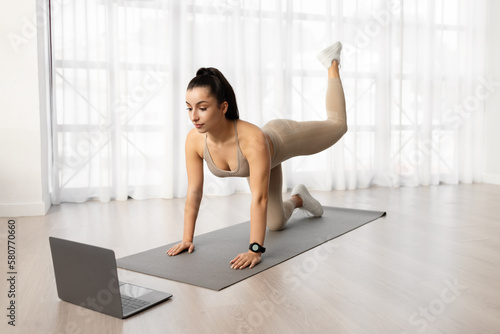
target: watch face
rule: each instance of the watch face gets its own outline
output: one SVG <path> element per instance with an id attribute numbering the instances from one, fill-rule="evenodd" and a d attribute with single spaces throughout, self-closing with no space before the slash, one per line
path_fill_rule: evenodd
<path id="1" fill-rule="evenodd" d="M 258 245 L 253 245 L 252 248 L 252 250 L 257 251 L 258 251 L 259 247 Z"/>

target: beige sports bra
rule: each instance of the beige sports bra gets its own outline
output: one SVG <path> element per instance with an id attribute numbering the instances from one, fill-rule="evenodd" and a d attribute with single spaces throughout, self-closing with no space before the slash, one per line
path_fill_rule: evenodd
<path id="1" fill-rule="evenodd" d="M 237 166 L 235 170 L 231 170 L 229 171 L 218 168 L 213 161 L 208 148 L 207 143 L 207 136 L 205 137 L 205 141 L 204 158 L 210 171 L 216 176 L 221 177 L 248 177 L 250 174 L 250 170 L 249 165 L 247 160 L 242 153 L 239 146 L 238 137 L 237 131 L 236 120 L 234 120 L 234 124 L 236 137 L 237 151 Z"/>

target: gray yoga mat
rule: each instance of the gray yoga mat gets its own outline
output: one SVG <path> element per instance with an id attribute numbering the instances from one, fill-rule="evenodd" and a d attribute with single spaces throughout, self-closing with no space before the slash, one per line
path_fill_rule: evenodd
<path id="1" fill-rule="evenodd" d="M 166 252 L 174 243 L 118 259 L 116 264 L 121 268 L 182 282 L 218 291 L 276 265 L 332 239 L 359 227 L 385 215 L 384 212 L 328 207 L 324 207 L 324 216 L 317 218 L 294 214 L 282 231 L 267 231 L 265 242 L 266 251 L 262 256 L 262 263 L 251 269 L 235 270 L 230 268 L 230 262 L 237 254 L 248 251 L 250 225 L 249 221 L 194 237 L 195 251 L 190 254 L 185 252 L 173 257 L 167 256 Z"/>

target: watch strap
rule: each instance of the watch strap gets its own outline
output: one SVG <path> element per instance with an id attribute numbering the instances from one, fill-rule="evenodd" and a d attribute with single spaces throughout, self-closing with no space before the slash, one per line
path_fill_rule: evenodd
<path id="1" fill-rule="evenodd" d="M 257 253 L 259 252 L 264 253 L 266 250 L 266 248 L 265 248 L 259 244 L 255 242 L 251 244 L 250 243 L 249 249 L 254 252 Z"/>

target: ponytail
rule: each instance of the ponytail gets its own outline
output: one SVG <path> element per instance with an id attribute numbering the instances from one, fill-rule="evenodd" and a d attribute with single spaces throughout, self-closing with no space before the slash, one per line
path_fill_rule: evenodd
<path id="1" fill-rule="evenodd" d="M 225 115 L 226 118 L 232 120 L 239 119 L 239 113 L 236 100 L 236 97 L 232 87 L 222 73 L 218 69 L 210 67 L 211 68 L 201 68 L 197 71 L 196 76 L 188 83 L 187 91 L 197 87 L 204 87 L 209 89 L 211 95 L 215 96 L 219 105 L 226 101 L 228 104 L 228 109 Z"/>

